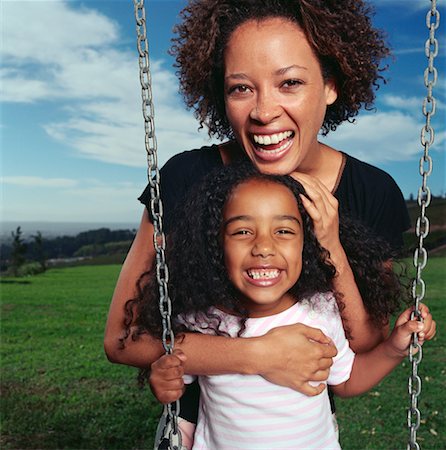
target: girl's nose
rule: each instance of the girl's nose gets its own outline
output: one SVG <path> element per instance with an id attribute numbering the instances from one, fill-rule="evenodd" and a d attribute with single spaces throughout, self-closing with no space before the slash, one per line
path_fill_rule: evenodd
<path id="1" fill-rule="evenodd" d="M 268 237 L 259 237 L 255 242 L 252 249 L 252 255 L 255 256 L 261 256 L 259 257 L 265 258 L 269 256 L 273 256 L 275 253 L 275 249 L 274 244 L 272 239 Z"/>

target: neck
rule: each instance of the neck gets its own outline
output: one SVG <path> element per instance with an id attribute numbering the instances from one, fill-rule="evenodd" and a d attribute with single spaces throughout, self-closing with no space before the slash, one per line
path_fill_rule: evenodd
<path id="1" fill-rule="evenodd" d="M 249 318 L 258 318 L 267 317 L 279 314 L 293 306 L 297 300 L 287 293 L 280 298 L 281 299 L 273 300 L 267 303 L 254 301 L 250 299 L 244 299 L 242 300 L 244 304 L 248 311 Z"/>
<path id="2" fill-rule="evenodd" d="M 318 141 L 317 144 L 309 156 L 303 161 L 296 170 L 296 173 L 303 173 L 319 179 L 331 193 L 335 190 L 338 178 L 343 166 L 343 158 L 342 153 Z"/>

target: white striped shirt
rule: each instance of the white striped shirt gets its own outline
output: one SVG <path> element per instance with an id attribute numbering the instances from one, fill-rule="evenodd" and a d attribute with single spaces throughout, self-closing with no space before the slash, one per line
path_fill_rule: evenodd
<path id="1" fill-rule="evenodd" d="M 270 383 L 261 376 L 232 374 L 215 376 L 199 376 L 201 392 L 199 413 L 193 449 L 226 450 L 243 449 L 247 450 L 268 449 L 340 449 L 335 432 L 328 396 L 326 388 L 319 396 L 310 397 L 290 389 Z M 321 330 L 332 339 L 338 351 L 333 363 L 327 383 L 334 386 L 348 380 L 354 359 L 354 354 L 348 344 L 334 297 L 330 294 L 317 294 L 313 298 L 297 303 L 285 311 L 272 316 L 248 319 L 243 337 L 251 337 L 264 335 L 273 328 L 280 326 L 301 323 Z M 235 317 L 217 310 L 212 310 L 221 316 L 222 322 L 220 329 L 235 337 L 239 329 Z M 193 330 L 209 333 L 204 316 L 198 314 L 180 320 Z M 185 381 L 190 383 L 194 377 L 186 376 Z"/>

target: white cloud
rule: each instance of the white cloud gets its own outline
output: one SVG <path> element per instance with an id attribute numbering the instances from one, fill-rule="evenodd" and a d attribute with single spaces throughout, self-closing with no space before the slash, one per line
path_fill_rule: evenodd
<path id="1" fill-rule="evenodd" d="M 423 99 L 420 97 L 406 97 L 389 94 L 381 97 L 381 102 L 386 105 L 392 108 L 396 108 L 402 110 L 417 111 L 421 110 L 422 103 Z"/>
<path id="2" fill-rule="evenodd" d="M 0 51 L 6 67 L 0 73 L 2 80 L 2 101 L 7 102 L 40 102 L 60 111 L 59 119 L 43 124 L 43 128 L 52 139 L 73 148 L 79 156 L 110 163 L 141 167 L 146 164 L 143 122 L 137 58 L 137 52 L 120 49 L 120 31 L 117 24 L 98 12 L 85 7 L 75 10 L 66 2 L 26 1 L 26 9 L 23 2 L 6 2 L 4 6 L 4 44 Z M 177 94 L 178 83 L 174 74 L 164 68 L 163 61 L 151 62 L 155 109 L 155 121 L 161 164 L 174 154 L 185 149 L 203 145 L 207 140 L 207 134 L 197 134 L 197 123 L 190 113 L 186 112 Z"/>
<path id="3" fill-rule="evenodd" d="M 364 114 L 352 124 L 346 123 L 340 126 L 336 131 L 322 140 L 332 146 L 342 150 L 364 161 L 374 164 L 393 161 L 401 161 L 408 160 L 421 153 L 420 134 L 423 124 L 422 120 L 400 111 L 391 111 L 372 114 Z M 442 131 L 436 134 L 435 142 L 437 150 L 444 150 L 445 132 Z"/>
<path id="4" fill-rule="evenodd" d="M 0 178 L 0 183 L 6 185 L 12 185 L 25 187 L 38 188 L 70 188 L 75 187 L 78 183 L 76 180 L 64 178 L 47 178 L 32 176 L 5 176 Z"/>

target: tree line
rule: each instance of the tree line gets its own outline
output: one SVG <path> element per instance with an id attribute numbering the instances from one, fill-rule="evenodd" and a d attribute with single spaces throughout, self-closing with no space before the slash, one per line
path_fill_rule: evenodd
<path id="1" fill-rule="evenodd" d="M 135 235 L 135 230 L 112 230 L 104 228 L 82 232 L 74 236 L 60 236 L 52 238 L 45 238 L 40 231 L 26 240 L 20 226 L 11 232 L 11 241 L 1 243 L 0 251 L 0 266 L 1 272 L 16 276 L 20 275 L 26 265 L 30 265 L 28 272 L 36 273 L 45 271 L 48 266 L 48 261 L 66 258 L 83 257 L 92 257 L 109 254 L 126 253 Z"/>

